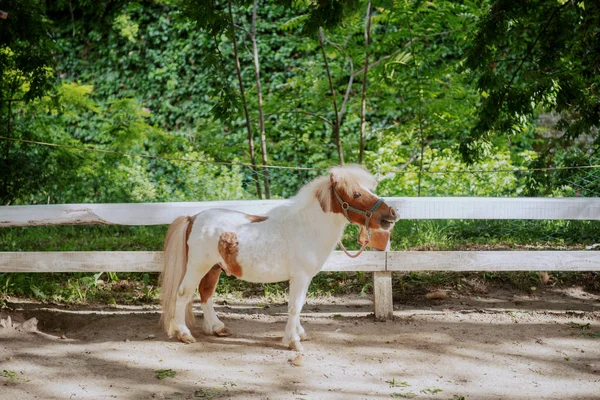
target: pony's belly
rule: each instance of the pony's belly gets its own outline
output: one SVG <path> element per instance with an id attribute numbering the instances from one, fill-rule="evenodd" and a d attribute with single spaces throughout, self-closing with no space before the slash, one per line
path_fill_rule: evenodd
<path id="1" fill-rule="evenodd" d="M 285 281 L 289 280 L 289 273 L 282 267 L 277 268 L 273 268 L 258 266 L 252 266 L 250 267 L 243 268 L 241 276 L 238 278 L 246 281 L 256 283 L 273 283 L 278 282 Z"/>

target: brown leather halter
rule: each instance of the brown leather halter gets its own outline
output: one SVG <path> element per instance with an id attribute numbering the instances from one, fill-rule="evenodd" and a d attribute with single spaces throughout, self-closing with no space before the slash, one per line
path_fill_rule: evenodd
<path id="1" fill-rule="evenodd" d="M 351 211 L 361 215 L 365 216 L 365 227 L 367 234 L 367 238 L 358 252 L 354 254 L 349 253 L 340 240 L 338 243 L 341 248 L 346 255 L 351 258 L 355 258 L 359 256 L 364 250 L 368 244 L 370 240 L 371 236 L 370 227 L 369 229 L 370 220 L 374 212 L 384 203 L 384 199 L 380 198 L 368 211 L 358 209 L 352 206 L 341 198 L 341 197 L 334 188 L 332 188 L 333 192 L 341 207 L 347 220 L 351 223 L 354 223 L 349 219 L 348 211 Z"/>

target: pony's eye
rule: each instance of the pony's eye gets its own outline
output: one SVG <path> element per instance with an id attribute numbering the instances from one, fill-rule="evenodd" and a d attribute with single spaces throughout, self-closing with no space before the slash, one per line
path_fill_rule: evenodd
<path id="1" fill-rule="evenodd" d="M 362 194 L 358 192 L 354 192 L 353 194 L 353 198 L 356 199 L 360 197 L 361 195 Z"/>

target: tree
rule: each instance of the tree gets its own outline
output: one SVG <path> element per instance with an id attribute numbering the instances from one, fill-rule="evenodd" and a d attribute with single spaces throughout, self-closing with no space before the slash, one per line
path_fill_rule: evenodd
<path id="1" fill-rule="evenodd" d="M 52 72 L 55 62 L 52 53 L 54 47 L 50 30 L 50 22 L 46 17 L 45 2 L 37 0 L 3 1 L 2 8 L 8 14 L 7 18 L 0 20 L 0 99 L 3 105 L 9 100 L 15 101 L 20 100 L 29 101 L 42 96 L 51 89 L 54 78 Z M 17 99 L 12 97 L 21 91 L 22 96 Z"/>
<path id="2" fill-rule="evenodd" d="M 234 64 L 242 109 L 244 116 L 250 160 L 258 198 L 262 198 L 262 191 L 256 163 L 253 129 L 248 107 L 246 94 L 240 61 L 240 57 L 236 35 L 236 26 L 232 9 L 232 0 L 228 0 L 221 10 L 216 2 L 196 2 L 187 0 L 183 2 L 186 15 L 197 23 L 199 27 L 203 29 L 213 37 L 215 55 L 214 59 L 218 59 L 222 63 L 226 63 L 227 61 L 220 50 L 218 41 L 220 36 L 224 35 L 233 42 L 233 48 Z M 214 116 L 226 121 L 231 120 L 236 111 L 236 101 L 231 102 L 230 91 L 223 89 L 227 95 L 227 103 L 221 103 Z M 266 144 L 263 148 L 263 161 L 266 161 Z M 228 85 L 227 81 L 222 76 L 221 84 Z M 268 180 L 264 180 L 267 187 L 268 187 Z M 223 65 L 220 70 L 223 71 Z"/>
<path id="3" fill-rule="evenodd" d="M 365 119 L 367 96 L 368 72 L 369 68 L 370 45 L 371 39 L 372 13 L 372 4 L 371 0 L 368 0 L 365 21 L 364 35 L 365 37 L 365 58 L 363 72 L 363 77 L 361 95 L 360 131 L 359 154 L 358 161 L 359 165 L 363 163 L 364 153 L 364 143 L 365 123 Z"/>
<path id="4" fill-rule="evenodd" d="M 262 162 L 263 167 L 268 166 L 268 161 L 266 140 L 265 123 L 262 88 L 260 73 L 260 65 L 257 40 L 257 22 L 258 0 L 254 0 L 252 12 L 252 28 L 250 33 L 252 44 L 252 51 L 254 68 L 256 81 L 257 103 L 259 115 L 259 128 L 261 148 Z M 265 195 L 267 199 L 270 199 L 270 192 L 269 173 L 266 167 L 263 172 L 264 176 L 263 182 L 264 182 Z"/>
<path id="5" fill-rule="evenodd" d="M 595 1 L 493 0 L 479 25 L 466 61 L 466 66 L 472 73 L 482 97 L 481 106 L 477 112 L 477 122 L 461 144 L 461 152 L 469 161 L 480 155 L 481 144 L 499 137 L 514 136 L 542 110 L 553 110 L 561 115 L 555 128 L 563 133 L 559 138 L 566 146 L 579 136 L 595 132 L 600 122 L 600 37 L 597 30 L 600 25 L 600 3 Z M 599 144 L 596 137 L 594 148 Z"/>
<path id="6" fill-rule="evenodd" d="M 13 141 L 22 137 L 32 138 L 31 133 L 24 132 L 16 126 L 15 113 L 15 103 L 28 102 L 41 97 L 51 90 L 54 79 L 53 69 L 55 62 L 52 54 L 53 44 L 49 28 L 49 22 L 45 15 L 45 2 L 34 0 L 2 2 L 2 9 L 8 14 L 6 19 L 0 19 L 0 137 L 0 171 L 0 204 L 8 202 L 20 193 L 25 193 L 40 185 L 39 174 L 32 170 L 39 166 L 41 152 L 31 152 Z"/>

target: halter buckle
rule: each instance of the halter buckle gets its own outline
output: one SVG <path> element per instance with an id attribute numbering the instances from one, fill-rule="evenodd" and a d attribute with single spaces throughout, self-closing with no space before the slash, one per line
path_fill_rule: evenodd
<path id="1" fill-rule="evenodd" d="M 346 202 L 344 202 L 341 204 L 342 208 L 342 209 L 347 210 L 348 210 L 349 206 L 350 205 Z"/>

